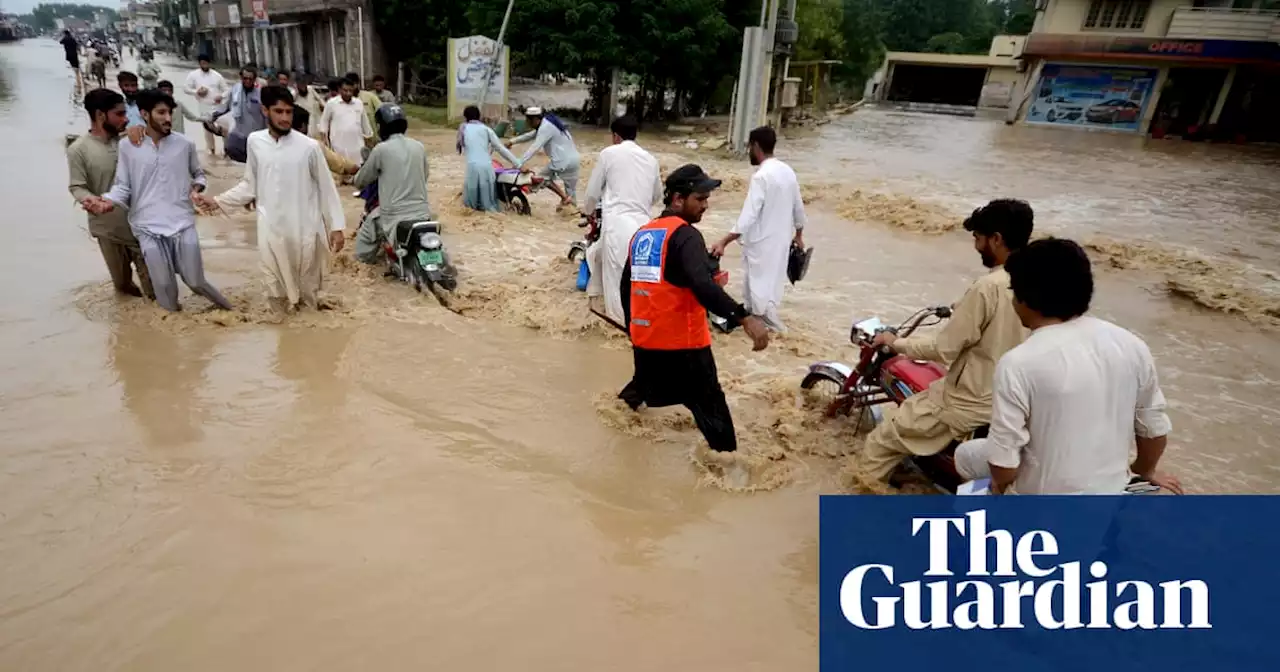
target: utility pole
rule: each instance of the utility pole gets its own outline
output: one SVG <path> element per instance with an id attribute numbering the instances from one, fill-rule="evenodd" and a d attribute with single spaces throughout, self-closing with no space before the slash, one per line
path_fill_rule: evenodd
<path id="1" fill-rule="evenodd" d="M 515 0 L 508 0 L 508 2 L 497 40 L 495 53 L 486 70 L 484 79 L 482 84 L 480 98 L 478 105 L 482 110 L 485 105 L 492 75 L 493 68 L 499 63 L 503 56 L 504 43 L 505 35 L 513 8 Z M 505 115 L 505 109 L 500 114 Z"/>

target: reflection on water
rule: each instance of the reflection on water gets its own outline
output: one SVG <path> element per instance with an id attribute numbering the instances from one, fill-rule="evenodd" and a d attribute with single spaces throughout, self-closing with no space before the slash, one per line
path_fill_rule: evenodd
<path id="1" fill-rule="evenodd" d="M 203 406 L 193 402 L 205 382 L 205 373 L 217 340 L 210 334 L 197 334 L 182 338 L 119 324 L 111 335 L 110 362 L 117 374 L 121 385 L 124 405 L 146 431 L 151 442 L 177 448 L 203 439 L 202 426 L 209 417 Z"/>

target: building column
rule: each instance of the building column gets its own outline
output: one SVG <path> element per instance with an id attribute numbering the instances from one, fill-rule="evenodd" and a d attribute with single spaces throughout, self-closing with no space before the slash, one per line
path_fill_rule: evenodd
<path id="1" fill-rule="evenodd" d="M 1010 100 L 1006 118 L 1006 124 L 1012 124 L 1024 118 L 1024 110 L 1029 99 L 1028 93 L 1038 85 L 1046 59 L 1033 57 L 1029 60 L 1024 55 L 1023 62 L 1028 64 L 1021 78 L 1014 85 L 1011 90 Z"/>
<path id="2" fill-rule="evenodd" d="M 1151 122 L 1155 115 L 1159 104 L 1163 89 L 1168 81 L 1170 68 L 1167 66 L 1161 66 L 1158 71 L 1158 75 L 1152 87 L 1152 94 L 1138 126 L 1138 132 L 1144 135 L 1148 134 Z"/>
<path id="3" fill-rule="evenodd" d="M 1217 124 L 1227 101 L 1236 75 L 1238 66 L 1232 65 L 1228 71 L 1216 102 L 1208 122 L 1211 126 Z"/>

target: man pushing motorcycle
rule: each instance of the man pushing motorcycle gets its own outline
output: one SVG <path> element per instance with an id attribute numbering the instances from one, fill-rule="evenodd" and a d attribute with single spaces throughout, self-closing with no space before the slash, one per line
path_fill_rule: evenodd
<path id="1" fill-rule="evenodd" d="M 1033 228 L 1033 210 L 1026 202 L 1000 198 L 976 210 L 964 223 L 964 228 L 972 233 L 975 249 L 990 272 L 976 280 L 953 307 L 951 320 L 937 333 L 899 338 L 889 331 L 878 334 L 872 343 L 913 359 L 935 361 L 948 367 L 948 375 L 932 384 L 924 393 L 911 396 L 897 409 L 888 409 L 882 422 L 867 437 L 862 455 L 863 469 L 877 479 L 888 482 L 903 459 L 911 455 L 931 456 L 990 422 L 993 378 L 997 361 L 1008 351 L 1023 342 L 1027 333 L 1014 310 L 1009 276 L 1002 267 L 1010 255 L 1028 244 Z"/>

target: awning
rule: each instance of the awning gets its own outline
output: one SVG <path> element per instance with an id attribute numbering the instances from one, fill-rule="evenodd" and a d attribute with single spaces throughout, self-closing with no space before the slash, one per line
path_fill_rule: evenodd
<path id="1" fill-rule="evenodd" d="M 1028 37 L 1023 52 L 1024 56 L 1068 56 L 1079 58 L 1124 59 L 1201 62 L 1206 63 L 1280 63 L 1280 43 L 1234 40 L 1191 40 L 1099 35 L 1034 33 Z"/>

